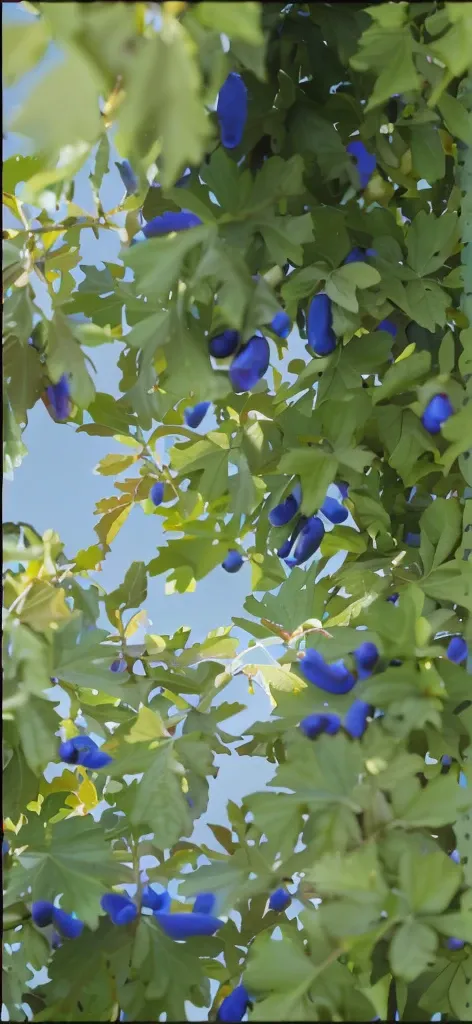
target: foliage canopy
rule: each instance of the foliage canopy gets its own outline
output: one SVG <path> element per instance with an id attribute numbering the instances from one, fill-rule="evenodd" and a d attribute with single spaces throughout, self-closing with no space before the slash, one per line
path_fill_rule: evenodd
<path id="1" fill-rule="evenodd" d="M 4 164 L 4 471 L 10 477 L 27 454 L 23 438 L 29 412 L 39 400 L 62 428 L 119 442 L 96 468 L 115 490 L 95 507 L 95 544 L 68 553 L 53 527 L 41 536 L 30 522 L 4 524 L 4 1003 L 12 1020 L 60 1021 L 160 1020 L 214 1019 L 224 998 L 242 982 L 228 1020 L 241 1019 L 249 993 L 249 1020 L 407 1020 L 469 1020 L 472 997 L 471 688 L 466 644 L 471 641 L 472 239 L 472 5 L 460 3 L 310 4 L 306 3 L 24 3 L 22 21 L 10 15 L 3 29 L 5 86 L 26 86 L 8 129 L 19 146 Z M 145 619 L 148 578 L 164 575 L 167 594 L 193 592 L 210 572 L 235 571 L 249 560 L 252 586 L 242 616 L 194 643 L 187 629 L 132 642 Z M 219 699 L 236 675 L 265 688 L 271 713 L 237 740 L 237 754 L 267 757 L 275 771 L 269 786 L 226 808 L 230 827 L 212 822 L 214 847 L 197 843 L 193 825 L 205 813 L 216 757 L 231 751 L 227 721 L 245 706 Z M 158 517 L 167 540 L 147 561 L 131 564 L 120 586 L 107 594 L 100 582 L 100 569 L 129 515 Z M 92 348 L 119 342 L 120 397 L 95 391 Z M 120 255 L 97 266 L 84 264 L 80 245 L 87 233 L 120 237 Z M 106 208 L 107 176 L 121 174 L 126 192 L 117 207 Z M 88 174 L 92 211 L 74 200 L 77 175 Z M 50 695 L 51 680 L 60 686 L 69 711 L 64 718 Z M 212 403 L 213 427 L 200 424 L 200 403 Z M 209 358 L 209 342 L 217 337 L 224 359 Z M 63 762 L 62 775 L 43 774 L 51 762 Z M 298 331 L 304 355 L 290 355 Z M 173 443 L 160 462 L 158 448 L 169 437 Z M 234 628 L 247 635 L 243 655 Z M 216 100 L 230 74 L 225 103 Z M 153 858 L 143 879 L 141 858 Z"/>

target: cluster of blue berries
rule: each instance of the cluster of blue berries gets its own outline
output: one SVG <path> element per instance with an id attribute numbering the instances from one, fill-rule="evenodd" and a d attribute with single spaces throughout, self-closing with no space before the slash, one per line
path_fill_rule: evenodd
<path id="1" fill-rule="evenodd" d="M 278 551 L 278 556 L 283 559 L 289 568 L 301 565 L 317 551 L 324 537 L 325 529 L 323 522 L 319 515 L 314 515 L 310 517 L 300 516 L 291 535 Z M 273 527 L 281 527 L 288 524 L 297 513 L 300 507 L 302 498 L 301 486 L 297 484 L 287 498 L 269 512 L 269 521 Z M 333 525 L 343 524 L 348 516 L 348 512 L 341 502 L 327 495 L 319 511 Z M 338 487 L 342 498 L 347 497 L 347 486 L 341 483 Z"/>
<path id="2" fill-rule="evenodd" d="M 379 659 L 379 651 L 374 643 L 367 641 L 361 644 L 354 653 L 356 668 L 356 674 L 349 671 L 342 661 L 328 665 L 319 651 L 309 648 L 300 663 L 300 669 L 307 681 L 324 691 L 334 695 L 347 694 L 353 689 L 357 681 L 368 678 L 372 673 Z M 332 713 L 325 712 L 309 715 L 300 722 L 301 731 L 310 739 L 314 739 L 322 733 L 334 736 L 340 729 L 342 724 L 339 715 Z M 343 726 L 346 732 L 357 740 L 364 734 L 371 709 L 370 703 L 360 700 L 354 700 L 345 716 Z"/>

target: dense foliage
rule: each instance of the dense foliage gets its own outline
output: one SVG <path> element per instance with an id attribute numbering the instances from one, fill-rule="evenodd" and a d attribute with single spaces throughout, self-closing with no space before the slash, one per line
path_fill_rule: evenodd
<path id="1" fill-rule="evenodd" d="M 472 1010 L 471 681 L 466 667 L 471 632 L 472 246 L 472 4 L 426 3 L 343 4 L 217 3 L 26 3 L 27 18 L 4 27 L 4 75 L 8 88 L 34 74 L 7 129 L 23 146 L 4 165 L 4 466 L 10 477 L 27 455 L 22 435 L 30 411 L 41 399 L 60 429 L 107 437 L 123 445 L 96 468 L 115 488 L 96 505 L 95 545 L 67 553 L 53 526 L 42 537 L 29 522 L 4 526 L 4 999 L 10 1019 L 43 1021 L 191 1019 L 332 1021 L 381 1019 L 470 1020 Z M 213 822 L 214 847 L 197 844 L 192 829 L 206 809 L 215 756 L 231 750 L 225 724 L 243 705 L 215 699 L 238 673 L 264 687 L 272 711 L 237 743 L 238 754 L 267 757 L 275 768 L 271 784 L 227 806 L 230 827 Z M 250 655 L 215 610 L 215 629 L 201 642 L 191 642 L 188 629 L 132 643 L 143 617 L 148 578 L 165 573 L 167 593 L 193 592 L 211 571 L 226 589 L 247 560 L 253 588 L 233 626 L 246 633 Z M 158 517 L 168 540 L 144 562 L 134 562 L 115 591 L 104 592 L 99 571 L 129 515 Z M 119 340 L 120 398 L 95 390 L 92 348 Z M 92 266 L 81 263 L 81 241 L 90 230 L 100 242 L 110 231 L 122 241 L 119 259 Z M 87 167 L 95 208 L 86 212 L 74 200 L 75 178 Z M 109 173 L 123 179 L 123 202 L 106 210 L 104 181 Z M 51 680 L 59 685 L 70 709 L 64 720 L 50 694 Z M 161 438 L 175 439 L 163 462 L 155 455 Z M 43 772 L 52 761 L 64 769 L 49 782 Z M 298 330 L 305 357 L 289 355 Z M 141 857 L 154 858 L 143 877 Z"/>

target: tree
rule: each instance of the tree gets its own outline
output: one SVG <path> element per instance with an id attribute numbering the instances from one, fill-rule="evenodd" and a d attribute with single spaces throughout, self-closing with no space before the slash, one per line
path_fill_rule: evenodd
<path id="1" fill-rule="evenodd" d="M 29 144 L 4 164 L 4 466 L 10 475 L 27 455 L 22 436 L 29 412 L 40 399 L 61 428 L 120 440 L 123 451 L 103 458 L 97 471 L 114 479 L 115 493 L 97 504 L 96 543 L 73 555 L 51 528 L 42 537 L 29 522 L 4 526 L 4 999 L 10 1019 L 43 1021 L 188 1019 L 242 1020 L 336 1020 L 470 1018 L 472 952 L 470 745 L 472 696 L 466 649 L 471 637 L 472 238 L 471 4 L 98 3 L 23 3 L 30 17 L 4 25 L 5 85 L 39 70 L 8 128 Z M 234 573 L 250 562 L 252 591 L 234 625 L 250 638 L 243 653 L 230 629 L 218 624 L 202 643 L 191 643 L 188 629 L 133 644 L 151 576 L 166 574 L 170 590 L 191 592 L 208 573 Z M 267 757 L 275 769 L 272 783 L 227 808 L 231 828 L 211 823 L 216 848 L 196 844 L 192 829 L 206 808 L 215 755 L 229 750 L 225 721 L 243 706 L 214 700 L 238 673 L 261 684 L 270 698 L 272 713 L 238 743 L 238 754 Z M 146 563 L 133 562 L 120 586 L 106 594 L 98 572 L 126 518 L 158 516 L 169 539 Z M 90 346 L 121 340 L 121 399 L 95 390 Z M 97 267 L 81 265 L 81 239 L 91 230 L 100 243 L 110 231 L 121 238 L 120 258 Z M 104 208 L 103 178 L 110 170 L 121 175 L 126 193 L 117 208 Z M 88 167 L 95 210 L 86 212 L 74 202 L 74 181 Z M 52 679 L 71 703 L 63 720 L 49 697 Z M 156 461 L 156 444 L 174 438 L 167 462 Z M 52 760 L 64 768 L 50 783 L 43 772 Z M 45 967 L 48 979 L 31 988 L 32 971 Z M 155 862 L 143 880 L 141 858 L 151 853 Z M 289 357 L 298 330 L 304 357 Z M 38 281 L 50 299 L 50 315 L 40 303 Z M 210 402 L 216 425 L 204 432 Z M 105 609 L 109 630 L 96 626 Z"/>

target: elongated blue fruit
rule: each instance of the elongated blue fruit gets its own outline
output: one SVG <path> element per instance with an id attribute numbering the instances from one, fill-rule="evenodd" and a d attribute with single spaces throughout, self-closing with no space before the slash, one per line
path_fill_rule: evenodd
<path id="1" fill-rule="evenodd" d="M 267 371 L 270 359 L 270 349 L 266 337 L 255 335 L 242 347 L 233 360 L 229 372 L 229 377 L 234 391 L 238 393 L 252 390 Z"/>
<path id="2" fill-rule="evenodd" d="M 452 951 L 458 951 L 464 948 L 465 942 L 462 940 L 452 937 L 447 939 L 446 945 L 448 949 Z"/>
<path id="3" fill-rule="evenodd" d="M 280 887 L 271 894 L 269 901 L 269 909 L 278 912 L 284 912 L 291 903 L 291 895 L 282 887 Z"/>
<path id="4" fill-rule="evenodd" d="M 154 483 L 150 491 L 149 496 L 151 500 L 156 507 L 162 503 L 164 495 L 164 491 L 165 487 L 164 483 L 157 481 L 159 482 Z"/>
<path id="5" fill-rule="evenodd" d="M 49 901 L 40 900 L 33 903 L 32 906 L 31 914 L 33 922 L 37 927 L 42 928 L 46 927 L 52 923 L 52 918 L 54 907 L 54 905 Z"/>
<path id="6" fill-rule="evenodd" d="M 168 211 L 161 215 L 157 216 L 147 223 L 139 234 L 141 234 L 147 239 L 164 235 L 174 232 L 180 232 L 202 224 L 201 219 L 195 214 L 188 210 L 183 210 L 176 212 L 172 212 Z M 140 240 L 136 234 L 134 241 Z"/>
<path id="7" fill-rule="evenodd" d="M 333 524 L 335 525 L 343 523 L 348 517 L 348 510 L 337 500 L 331 497 L 327 496 L 320 510 L 323 515 Z"/>
<path id="8" fill-rule="evenodd" d="M 322 521 L 316 516 L 310 517 L 300 531 L 294 549 L 293 554 L 285 560 L 287 565 L 290 567 L 301 565 L 311 557 L 318 549 L 323 539 L 325 531 Z"/>
<path id="9" fill-rule="evenodd" d="M 346 150 L 354 159 L 359 177 L 361 190 L 366 188 L 376 168 L 376 157 L 367 150 L 363 142 L 359 139 L 354 139 L 347 145 Z"/>
<path id="10" fill-rule="evenodd" d="M 300 516 L 295 526 L 289 539 L 288 538 L 277 552 L 277 554 L 280 558 L 285 560 L 289 554 L 298 536 L 308 521 L 308 517 L 304 516 Z"/>
<path id="11" fill-rule="evenodd" d="M 114 661 L 110 667 L 110 671 L 116 673 L 120 673 L 126 670 L 127 666 L 125 659 L 121 656 Z"/>
<path id="12" fill-rule="evenodd" d="M 301 488 L 298 484 L 291 494 L 282 502 L 276 506 L 269 512 L 268 516 L 270 524 L 275 527 L 280 527 L 286 525 L 292 519 L 299 509 L 301 501 Z"/>
<path id="13" fill-rule="evenodd" d="M 355 700 L 348 710 L 344 720 L 344 728 L 349 734 L 353 738 L 357 739 L 361 738 L 364 733 L 367 726 L 367 720 L 371 706 L 367 702 L 360 700 Z"/>
<path id="14" fill-rule="evenodd" d="M 361 680 L 367 678 L 371 675 L 373 669 L 379 658 L 379 653 L 375 644 L 371 642 L 366 641 L 359 646 L 354 653 L 358 676 Z"/>
<path id="15" fill-rule="evenodd" d="M 450 641 L 446 653 L 449 660 L 458 664 L 460 664 L 466 660 L 468 656 L 468 645 L 465 639 L 460 636 L 455 636 Z"/>
<path id="16" fill-rule="evenodd" d="M 222 1002 L 217 1013 L 217 1020 L 223 1024 L 239 1024 L 244 1016 L 250 1002 L 249 995 L 244 985 L 240 984 L 229 993 Z"/>
<path id="17" fill-rule="evenodd" d="M 216 111 L 220 129 L 220 136 L 223 146 L 228 149 L 235 149 L 241 144 L 247 119 L 247 90 L 244 82 L 239 74 L 231 71 L 219 92 Z"/>
<path id="18" fill-rule="evenodd" d="M 325 292 L 319 292 L 312 299 L 308 310 L 307 323 L 307 331 L 308 343 L 311 349 L 319 356 L 325 356 L 331 353 L 336 347 L 336 337 L 332 328 L 332 312 L 331 301 Z"/>
<path id="19" fill-rule="evenodd" d="M 197 913 L 193 912 L 189 913 L 169 913 L 158 911 L 153 913 L 158 923 L 167 936 L 177 941 L 197 936 L 213 935 L 217 930 L 223 926 L 224 922 L 208 913 Z"/>
<path id="20" fill-rule="evenodd" d="M 442 424 L 448 420 L 450 416 L 454 414 L 454 409 L 448 396 L 443 393 L 439 393 L 432 398 L 427 405 L 421 418 L 422 423 L 425 429 L 431 434 L 439 434 Z"/>
<path id="21" fill-rule="evenodd" d="M 55 419 L 62 421 L 68 419 L 70 412 L 70 393 L 68 377 L 64 374 L 56 384 L 52 384 L 46 388 L 47 398 Z"/>
<path id="22" fill-rule="evenodd" d="M 417 548 L 420 546 L 420 534 L 408 531 L 405 536 L 405 543 L 412 547 Z"/>
<path id="23" fill-rule="evenodd" d="M 53 923 L 57 931 L 65 938 L 74 939 L 80 937 L 83 931 L 84 926 L 84 922 L 70 914 L 58 908 L 54 908 L 52 917 Z"/>
<path id="24" fill-rule="evenodd" d="M 128 160 L 125 160 L 121 162 L 116 162 L 116 165 L 123 183 L 126 189 L 128 195 L 132 195 L 139 191 L 139 184 L 138 179 Z"/>
<path id="25" fill-rule="evenodd" d="M 273 318 L 270 324 L 270 329 L 281 338 L 287 338 L 291 329 L 291 319 L 285 311 L 279 311 Z"/>
<path id="26" fill-rule="evenodd" d="M 171 895 L 166 891 L 157 894 L 149 885 L 143 889 L 141 902 L 142 906 L 150 909 L 154 911 L 165 911 L 169 910 L 171 903 Z"/>
<path id="27" fill-rule="evenodd" d="M 230 549 L 226 558 L 222 563 L 222 567 L 226 572 L 231 573 L 237 573 L 242 566 L 244 561 L 243 557 L 239 552 L 234 549 Z"/>
<path id="28" fill-rule="evenodd" d="M 316 738 L 320 734 L 325 733 L 329 735 L 334 735 L 339 731 L 341 724 L 339 716 L 333 713 L 313 713 L 303 719 L 300 723 L 300 728 L 304 735 L 311 740 Z"/>
<path id="29" fill-rule="evenodd" d="M 203 420 L 211 404 L 210 402 L 201 402 L 192 407 L 187 407 L 184 411 L 184 419 L 187 426 L 191 428 L 197 428 Z"/>
<path id="30" fill-rule="evenodd" d="M 113 760 L 111 756 L 101 750 L 91 737 L 84 735 L 73 737 L 73 738 L 62 743 L 59 748 L 59 756 L 62 761 L 69 764 L 81 765 L 92 770 L 97 770 L 108 765 Z"/>
<path id="31" fill-rule="evenodd" d="M 385 331 L 391 334 L 394 339 L 398 332 L 398 328 L 390 319 L 386 318 L 379 323 L 376 329 L 378 331 Z"/>
<path id="32" fill-rule="evenodd" d="M 449 855 L 451 860 L 455 863 L 459 865 L 461 861 L 460 852 L 456 849 L 452 851 L 450 855 Z"/>
<path id="33" fill-rule="evenodd" d="M 334 694 L 344 694 L 350 692 L 356 683 L 355 676 L 347 670 L 343 664 L 328 665 L 320 653 L 310 648 L 300 662 L 300 669 L 305 678 L 311 683 L 326 692 Z"/>
<path id="34" fill-rule="evenodd" d="M 354 262 L 364 261 L 365 257 L 365 251 L 358 247 L 354 247 L 350 252 L 343 262 L 344 262 L 344 265 Z"/>
<path id="35" fill-rule="evenodd" d="M 216 903 L 216 898 L 214 894 L 209 892 L 199 893 L 196 897 L 192 911 L 191 912 L 201 914 L 212 914 Z"/>
<path id="36" fill-rule="evenodd" d="M 210 340 L 209 347 L 210 355 L 216 358 L 226 358 L 235 352 L 239 344 L 240 336 L 238 332 L 234 330 L 227 329 L 220 334 L 215 336 Z"/>
<path id="37" fill-rule="evenodd" d="M 100 904 L 102 908 L 109 916 L 115 926 L 123 926 L 132 922 L 138 916 L 138 910 L 136 905 L 131 898 L 126 895 L 117 893 L 107 893 L 101 897 Z"/>

